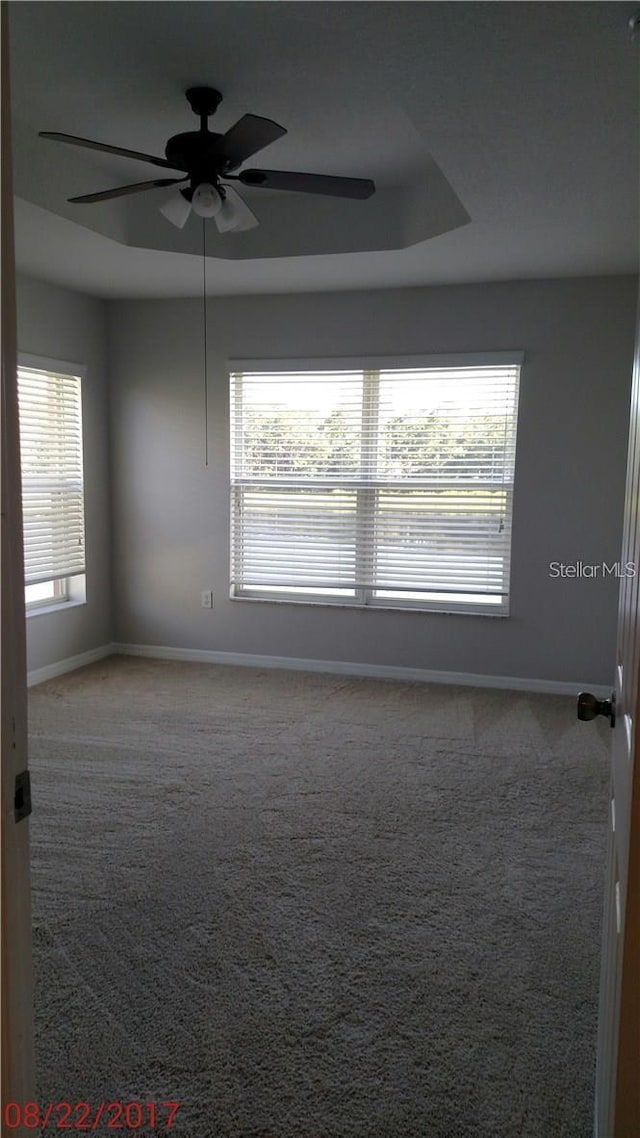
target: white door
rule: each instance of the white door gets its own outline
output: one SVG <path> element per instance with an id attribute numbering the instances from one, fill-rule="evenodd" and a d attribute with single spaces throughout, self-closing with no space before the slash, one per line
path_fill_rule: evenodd
<path id="1" fill-rule="evenodd" d="M 639 684 L 640 638 L 640 312 L 639 308 L 634 361 L 621 571 L 630 573 L 621 579 L 617 647 L 617 661 L 613 695 L 615 726 L 612 736 L 612 759 L 609 828 L 604 910 L 595 1112 L 595 1138 L 635 1138 L 640 1135 L 640 721 Z"/>
<path id="2" fill-rule="evenodd" d="M 2 942 L 1 946 L 2 1048 L 2 1099 L 1 1134 L 31 1135 L 34 1131 L 21 1125 L 13 1129 L 16 1113 L 9 1114 L 10 1128 L 5 1125 L 5 1105 L 10 1102 L 21 1104 L 33 1100 L 33 992 L 32 988 L 28 810 L 28 788 L 26 784 L 26 671 L 21 491 L 17 397 L 15 295 L 15 272 L 13 252 L 13 206 L 11 173 L 7 6 L 2 2 L 0 33 L 2 53 L 1 67 L 2 143 L 1 236 L 2 309 L 1 326 L 1 431 L 0 436 L 2 496 L 1 567 L 2 584 L 0 613 L 2 706 L 1 766 Z"/>

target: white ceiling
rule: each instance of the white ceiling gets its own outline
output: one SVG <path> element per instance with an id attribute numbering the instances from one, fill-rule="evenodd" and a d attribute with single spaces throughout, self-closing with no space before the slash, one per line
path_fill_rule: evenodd
<path id="1" fill-rule="evenodd" d="M 225 98 L 210 127 L 224 131 L 247 111 L 276 119 L 289 133 L 247 164 L 374 178 L 380 191 L 365 203 L 256 190 L 241 191 L 263 223 L 258 230 L 219 239 L 208 222 L 207 288 L 210 294 L 305 291 L 637 272 L 639 49 L 627 29 L 635 3 L 375 2 L 256 0 L 64 2 L 13 1 L 10 9 L 17 264 L 25 272 L 103 297 L 199 295 L 202 287 L 201 222 L 193 217 L 180 232 L 159 215 L 162 190 L 102 205 L 70 206 L 65 197 L 155 177 L 153 166 L 38 139 L 38 130 L 62 131 L 162 156 L 168 136 L 198 127 L 183 95 L 189 85 L 213 85 Z M 422 241 L 429 228 L 428 168 L 434 160 L 472 219 L 449 232 Z M 398 229 L 394 194 L 410 192 L 414 243 Z M 291 235 L 299 230 L 305 238 L 298 246 Z"/>

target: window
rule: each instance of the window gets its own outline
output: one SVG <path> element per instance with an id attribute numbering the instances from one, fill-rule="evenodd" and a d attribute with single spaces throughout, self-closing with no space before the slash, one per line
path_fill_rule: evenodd
<path id="1" fill-rule="evenodd" d="M 40 366 L 19 366 L 18 377 L 25 573 L 25 599 L 28 612 L 84 599 L 85 559 L 81 376 Z"/>
<path id="2" fill-rule="evenodd" d="M 231 510 L 232 516 L 231 595 L 235 597 L 502 614 L 508 611 L 510 552 L 518 386 L 521 355 L 416 361 L 415 366 L 344 367 L 340 365 L 236 364 L 231 376 Z"/>

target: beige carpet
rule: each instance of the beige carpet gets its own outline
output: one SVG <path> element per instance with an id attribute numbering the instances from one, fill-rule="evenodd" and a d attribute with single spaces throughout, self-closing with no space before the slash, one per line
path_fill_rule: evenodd
<path id="1" fill-rule="evenodd" d="M 607 809 L 608 727 L 578 724 L 570 698 L 132 659 L 113 659 L 35 688 L 29 696 L 34 810 L 32 829 L 38 1071 L 40 1100 L 181 1101 L 175 1132 L 199 1138 L 584 1138 L 591 1134 L 600 919 Z"/>

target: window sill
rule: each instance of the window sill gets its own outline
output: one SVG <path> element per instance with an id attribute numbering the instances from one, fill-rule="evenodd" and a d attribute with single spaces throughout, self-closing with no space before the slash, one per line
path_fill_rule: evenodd
<path id="1" fill-rule="evenodd" d="M 50 614 L 55 612 L 59 612 L 78 607 L 86 604 L 86 599 L 78 599 L 76 600 L 67 600 L 44 605 L 31 607 L 26 608 L 25 613 L 27 620 L 38 615 Z"/>
<path id="2" fill-rule="evenodd" d="M 230 594 L 229 599 L 234 602 L 263 603 L 311 608 L 331 609 L 335 611 L 346 609 L 351 611 L 409 613 L 424 615 L 487 617 L 491 619 L 500 618 L 508 618 L 510 614 L 508 607 L 467 608 L 441 607 L 421 607 L 417 604 L 360 604 L 347 600 L 297 599 L 280 597 Z"/>

